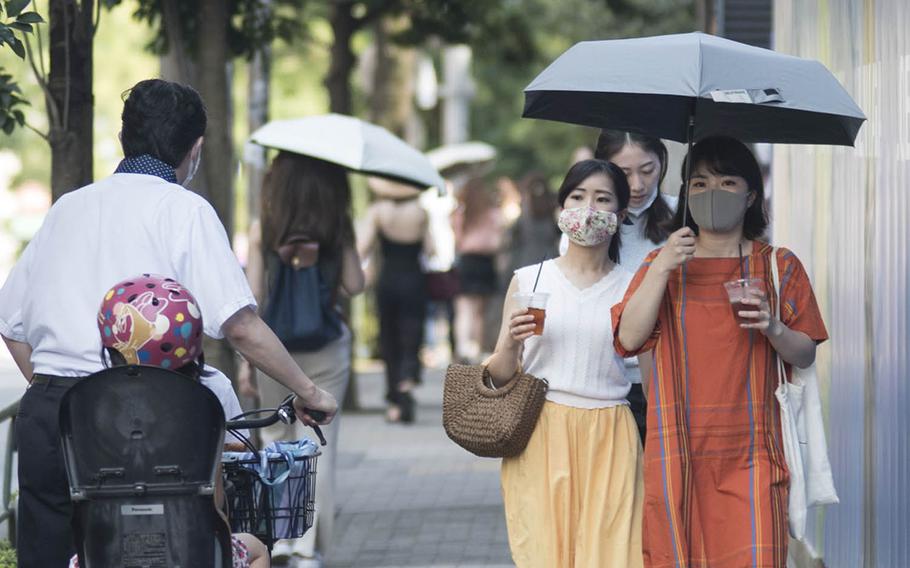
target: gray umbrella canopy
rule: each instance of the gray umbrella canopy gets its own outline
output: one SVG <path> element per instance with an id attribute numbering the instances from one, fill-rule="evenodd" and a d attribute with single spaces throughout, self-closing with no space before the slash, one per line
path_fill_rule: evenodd
<path id="1" fill-rule="evenodd" d="M 539 118 L 603 128 L 630 130 L 653 136 L 684 142 L 716 135 L 730 136 L 745 142 L 824 144 L 852 146 L 865 116 L 834 76 L 820 63 L 700 33 L 691 33 L 644 38 L 582 42 L 569 49 L 535 78 L 525 90 L 524 117 Z M 689 124 L 694 116 L 693 138 L 687 140 Z"/>

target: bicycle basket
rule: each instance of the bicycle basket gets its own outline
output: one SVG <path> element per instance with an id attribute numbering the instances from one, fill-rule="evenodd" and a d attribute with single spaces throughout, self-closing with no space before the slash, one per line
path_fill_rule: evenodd
<path id="1" fill-rule="evenodd" d="M 223 469 L 228 516 L 232 531 L 253 534 L 268 545 L 280 539 L 300 538 L 312 525 L 314 518 L 314 508 L 316 469 L 319 452 L 311 442 L 307 445 L 293 451 L 275 452 L 268 449 L 255 453 L 228 453 L 224 454 Z"/>

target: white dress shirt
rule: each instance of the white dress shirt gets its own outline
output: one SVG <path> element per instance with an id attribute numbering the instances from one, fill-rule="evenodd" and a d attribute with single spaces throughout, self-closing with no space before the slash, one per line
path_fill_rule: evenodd
<path id="1" fill-rule="evenodd" d="M 95 319 L 105 292 L 115 283 L 145 272 L 174 278 L 192 292 L 200 306 L 207 336 L 222 338 L 221 326 L 240 309 L 256 304 L 244 274 L 231 249 L 227 235 L 212 206 L 199 195 L 153 175 L 119 173 L 65 195 L 53 206 L 0 291 L 0 335 L 31 345 L 34 372 L 59 376 L 83 376 L 101 370 L 101 340 Z"/>
<path id="2" fill-rule="evenodd" d="M 219 370 L 209 365 L 205 365 L 204 369 L 208 376 L 200 376 L 200 382 L 217 396 L 222 406 L 225 415 L 225 419 L 229 421 L 238 416 L 243 412 L 237 395 L 229 378 Z M 238 441 L 235 437 L 226 432 L 225 435 L 225 443 Z M 249 431 L 244 429 L 237 433 L 249 439 Z"/>

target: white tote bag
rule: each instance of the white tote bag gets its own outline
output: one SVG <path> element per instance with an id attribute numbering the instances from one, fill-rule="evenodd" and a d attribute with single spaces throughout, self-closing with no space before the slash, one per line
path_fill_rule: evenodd
<path id="1" fill-rule="evenodd" d="M 806 444 L 802 445 L 804 469 L 806 477 L 806 490 L 807 506 L 812 507 L 839 503 L 833 480 L 833 475 L 829 459 L 816 368 L 814 364 L 805 369 L 794 368 L 791 374 L 797 377 L 804 385 L 803 413 L 805 433 L 800 435 L 800 440 L 805 440 Z"/>
<path id="2" fill-rule="evenodd" d="M 775 394 L 780 406 L 781 428 L 784 453 L 790 475 L 788 511 L 790 535 L 796 539 L 802 539 L 805 534 L 807 515 L 807 504 L 804 466 L 800 441 L 798 423 L 802 414 L 804 385 L 798 384 L 781 379 L 786 376 L 779 363 L 779 382 Z"/>
<path id="3" fill-rule="evenodd" d="M 789 530 L 792 538 L 801 539 L 805 536 L 805 531 L 808 507 L 838 503 L 829 461 L 816 373 L 814 364 L 806 369 L 792 368 L 790 382 L 786 381 L 785 365 L 780 357 L 776 357 L 778 370 L 778 385 L 775 395 L 780 405 L 781 424 L 784 452 L 790 474 L 789 513 Z M 775 317 L 780 320 L 780 281 L 776 247 L 772 252 L 771 270 L 775 292 L 778 297 L 775 306 Z"/>

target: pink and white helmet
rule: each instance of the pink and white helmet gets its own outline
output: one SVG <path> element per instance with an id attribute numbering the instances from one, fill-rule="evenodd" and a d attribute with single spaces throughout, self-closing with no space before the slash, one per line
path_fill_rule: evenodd
<path id="1" fill-rule="evenodd" d="M 156 275 L 144 274 L 137 277 L 117 283 L 106 293 L 98 314 L 98 324 L 103 346 L 113 349 L 122 354 L 128 364 L 141 364 L 176 369 L 196 360 L 202 352 L 202 338 L 203 324 L 200 309 L 193 295 L 174 279 Z"/>

